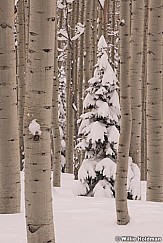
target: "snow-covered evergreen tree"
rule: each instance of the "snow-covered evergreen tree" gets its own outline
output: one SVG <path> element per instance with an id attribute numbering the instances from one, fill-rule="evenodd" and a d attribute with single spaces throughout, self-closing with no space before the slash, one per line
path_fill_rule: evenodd
<path id="1" fill-rule="evenodd" d="M 116 164 L 112 161 L 117 157 L 117 152 L 119 136 L 119 128 L 120 110 L 119 99 L 117 91 L 118 88 L 117 83 L 118 81 L 108 61 L 107 49 L 107 45 L 105 40 L 102 35 L 98 44 L 98 61 L 94 73 L 94 77 L 89 80 L 89 87 L 86 91 L 86 95 L 83 103 L 85 111 L 85 113 L 81 115 L 81 123 L 79 129 L 79 135 L 83 135 L 81 141 L 78 143 L 77 148 L 85 151 L 85 158 L 79 171 L 79 178 L 83 187 L 84 193 L 81 194 L 86 194 L 93 193 L 93 189 L 100 177 L 100 172 L 96 171 L 99 163 L 102 163 L 102 160 L 107 158 L 108 164 L 112 163 Z"/>
<path id="2" fill-rule="evenodd" d="M 119 136 L 120 109 L 119 98 L 117 91 L 118 87 L 118 81 L 112 68 L 108 61 L 107 48 L 107 43 L 102 35 L 98 44 L 98 59 L 94 73 L 94 77 L 89 80 L 89 87 L 86 91 L 86 95 L 83 103 L 85 111 L 85 113 L 81 115 L 79 131 L 80 140 L 76 148 L 85 151 L 85 157 L 79 171 L 79 184 L 74 190 L 74 194 L 79 195 L 114 197 L 114 184 L 116 168 L 115 160 L 117 155 Z M 140 197 L 140 190 L 136 190 L 134 186 L 131 182 L 136 175 L 137 181 L 140 181 L 139 174 L 139 170 L 136 165 L 132 166 L 131 158 L 129 164 L 128 185 L 129 197 L 135 199 Z M 132 168 L 133 166 L 136 172 L 134 172 Z M 138 184 L 136 188 L 140 188 Z M 132 190 L 135 192 L 133 196 Z"/>

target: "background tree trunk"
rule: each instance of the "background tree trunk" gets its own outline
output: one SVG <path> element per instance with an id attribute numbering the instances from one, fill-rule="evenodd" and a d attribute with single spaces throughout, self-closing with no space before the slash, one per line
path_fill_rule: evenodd
<path id="1" fill-rule="evenodd" d="M 24 113 L 25 93 L 25 68 L 26 64 L 25 57 L 25 15 L 24 0 L 19 0 L 18 3 L 18 21 L 17 26 L 18 32 L 17 30 L 18 40 L 18 49 L 17 47 L 18 53 L 18 104 L 19 124 L 19 137 L 20 157 L 20 168 L 22 171 L 23 167 L 23 163 L 22 161 L 24 157 L 22 153 L 24 152 L 24 147 L 23 128 L 23 119 Z"/>
<path id="2" fill-rule="evenodd" d="M 55 67 L 54 74 L 53 90 L 52 109 L 52 133 L 53 139 L 52 150 L 53 170 L 53 186 L 56 187 L 60 187 L 61 167 L 61 142 L 59 126 L 58 103 L 58 90 L 59 86 L 58 71 L 58 51 L 57 28 L 57 19 L 55 22 L 55 41 L 54 60 L 54 69 Z"/>
<path id="3" fill-rule="evenodd" d="M 54 48 L 56 11 L 55 10 L 55 2 L 51 0 L 43 1 L 45 0 L 33 0 L 30 4 L 30 15 L 28 61 L 28 78 L 26 81 L 25 112 L 25 201 L 26 217 L 27 235 L 28 243 L 32 243 L 36 242 L 43 243 L 48 242 L 55 243 L 53 220 L 51 186 L 51 169 L 50 138 L 51 128 L 52 94 L 54 70 Z M 32 132 L 31 124 L 35 125 Z"/>
<path id="4" fill-rule="evenodd" d="M 14 1 L 6 0 L 2 0 L 0 8 L 0 213 L 12 214 L 20 212 L 20 168 L 19 145 L 18 124 L 17 109 L 17 99 L 16 76 L 16 61 L 14 32 Z"/>
<path id="5" fill-rule="evenodd" d="M 84 16 L 85 21 L 85 25 L 84 42 L 84 91 L 87 87 L 88 89 L 88 81 L 91 77 L 92 73 L 91 72 L 91 36 L 92 32 L 91 27 L 91 8 L 93 1 L 91 0 L 86 0 L 85 7 L 85 18 Z"/>
<path id="6" fill-rule="evenodd" d="M 131 13 L 132 11 L 131 20 L 131 36 L 130 47 L 131 53 L 130 72 L 131 88 L 131 92 L 132 126 L 131 136 L 130 151 L 130 155 L 132 158 L 134 163 L 136 163 L 139 167 L 141 171 L 141 134 L 142 112 L 142 100 L 141 102 L 142 95 L 141 91 L 142 85 L 142 71 L 143 49 L 143 35 L 144 13 L 144 1 L 136 1 L 132 0 L 132 8 Z"/>
<path id="7" fill-rule="evenodd" d="M 143 42 L 143 52 L 142 71 L 142 116 L 141 135 L 141 180 L 146 181 L 147 179 L 147 115 L 146 109 L 147 91 L 147 38 L 148 20 L 148 0 L 145 0 L 144 5 L 144 23 Z"/>
<path id="8" fill-rule="evenodd" d="M 74 148 L 74 111 L 73 107 L 74 93 L 74 83 L 73 76 L 74 72 L 73 53 L 73 44 L 71 39 L 72 33 L 73 32 L 70 28 L 72 19 L 73 12 L 71 10 L 69 13 L 69 4 L 67 4 L 66 11 L 65 29 L 66 29 L 68 36 L 67 50 L 66 75 L 66 172 L 72 174 L 73 174 L 74 160 L 73 156 Z M 70 8 L 72 7 L 71 5 Z"/>
<path id="9" fill-rule="evenodd" d="M 163 202 L 163 147 L 163 133 L 162 110 L 162 23 L 163 19 L 162 17 L 163 13 L 162 11 L 163 9 L 162 0 L 155 1 L 149 1 L 149 20 L 147 44 L 147 154 L 148 158 L 147 165 L 147 200 L 152 201 Z"/>

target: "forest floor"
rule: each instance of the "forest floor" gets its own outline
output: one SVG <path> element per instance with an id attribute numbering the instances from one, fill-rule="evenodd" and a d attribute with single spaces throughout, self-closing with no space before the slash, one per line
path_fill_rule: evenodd
<path id="1" fill-rule="evenodd" d="M 145 200 L 145 182 L 142 183 L 142 200 L 138 201 L 128 201 L 129 212 L 130 216 L 130 223 L 125 226 L 117 226 L 116 221 L 115 200 L 111 198 L 93 198 L 73 196 L 72 190 L 74 183 L 72 175 L 66 174 L 62 174 L 62 184 L 61 188 L 53 188 L 54 219 L 55 225 L 56 243 L 104 243 L 125 242 L 145 242 L 147 240 L 151 242 L 162 241 L 158 238 L 153 239 L 151 238 L 139 238 L 141 237 L 161 237 L 163 242 L 163 203 L 147 202 Z M 0 215 L 0 243 L 26 243 L 25 216 L 24 217 L 23 174 L 22 172 L 22 206 L 21 213 L 16 215 Z M 130 236 L 130 238 L 119 238 L 122 236 Z"/>

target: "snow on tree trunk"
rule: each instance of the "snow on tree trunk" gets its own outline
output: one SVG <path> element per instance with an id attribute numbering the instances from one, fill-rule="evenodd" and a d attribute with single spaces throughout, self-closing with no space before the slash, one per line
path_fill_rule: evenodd
<path id="1" fill-rule="evenodd" d="M 64 71 L 64 67 L 62 65 L 59 71 L 60 72 L 59 81 L 59 94 L 58 98 L 59 104 L 59 125 L 61 141 L 61 168 L 62 172 L 65 172 L 66 162 L 66 145 L 65 141 L 66 133 L 66 96 L 65 92 L 66 80 L 66 76 Z"/>
<path id="2" fill-rule="evenodd" d="M 43 1 L 35 0 L 30 2 L 29 44 L 28 55 L 28 65 L 27 69 L 28 75 L 26 82 L 25 111 L 24 123 L 25 125 L 25 201 L 26 216 L 27 236 L 28 243 L 32 243 L 36 242 L 43 243 L 48 242 L 55 243 L 54 232 L 52 203 L 51 186 L 51 162 L 50 145 L 51 123 L 52 101 L 53 80 L 54 72 L 54 49 L 55 27 L 55 22 L 56 18 L 55 13 L 55 2 L 51 0 Z"/>
<path id="3" fill-rule="evenodd" d="M 0 10 L 0 53 L 1 51 L 0 60 L 0 213 L 12 214 L 20 212 L 20 168 L 19 145 L 18 127 L 17 106 L 17 99 L 16 76 L 16 62 L 14 33 L 14 1 L 2 0 Z"/>

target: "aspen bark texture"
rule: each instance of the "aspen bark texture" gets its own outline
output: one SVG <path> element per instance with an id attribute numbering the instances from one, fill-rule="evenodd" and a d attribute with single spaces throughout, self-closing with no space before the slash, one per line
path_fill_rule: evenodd
<path id="1" fill-rule="evenodd" d="M 28 59 L 27 72 L 28 78 L 26 82 L 25 111 L 25 160 L 25 203 L 26 215 L 27 237 L 28 243 L 46 243 L 48 242 L 55 243 L 53 220 L 51 185 L 51 171 L 50 136 L 51 132 L 52 100 L 53 81 L 54 71 L 54 51 L 55 29 L 55 22 L 56 18 L 55 13 L 55 2 L 51 0 L 43 1 L 45 0 L 32 0 L 30 3 L 29 39 L 28 52 Z M 37 125 L 37 130 L 35 126 L 33 133 L 29 131 L 29 126 L 34 119 Z"/>
<path id="2" fill-rule="evenodd" d="M 0 8 L 0 213 L 4 213 L 8 214 L 20 212 L 20 184 L 19 143 L 18 127 L 17 106 L 17 99 L 16 76 L 16 61 L 14 32 L 14 1 L 6 0 L 2 0 Z"/>
<path id="3" fill-rule="evenodd" d="M 124 225 L 128 223 L 129 219 L 127 203 L 127 180 L 128 164 L 129 152 L 131 133 L 131 93 L 130 87 L 129 70 L 129 62 L 130 54 L 128 46 L 129 46 L 130 38 L 130 0 L 121 0 L 120 15 L 120 73 L 120 96 L 121 104 L 120 102 L 121 108 L 121 125 L 119 145 L 118 151 L 117 166 L 115 185 L 116 210 L 117 214 L 117 224 Z"/>
<path id="4" fill-rule="evenodd" d="M 132 2 L 131 17 L 131 36 L 130 47 L 131 55 L 130 68 L 131 90 L 131 96 L 132 118 L 132 127 L 131 136 L 130 151 L 130 155 L 135 163 L 141 168 L 141 135 L 142 113 L 142 95 L 141 91 L 142 85 L 142 72 L 143 50 L 143 35 L 144 13 L 144 1 L 137 1 L 133 0 Z"/>

